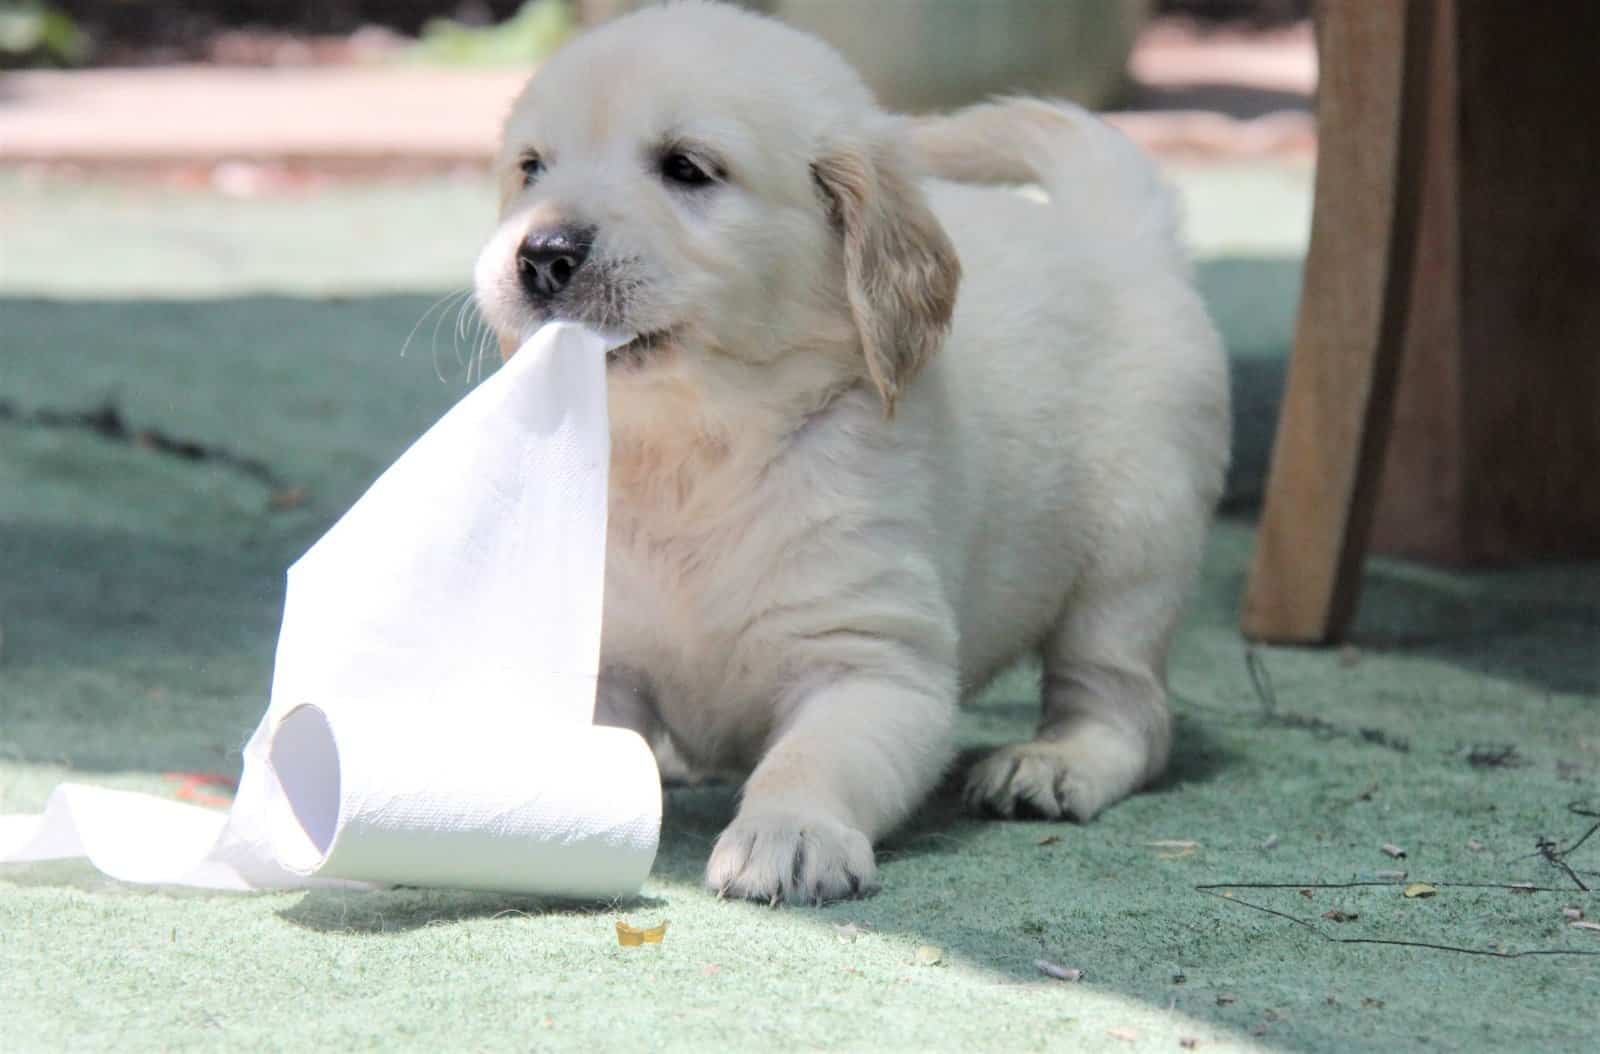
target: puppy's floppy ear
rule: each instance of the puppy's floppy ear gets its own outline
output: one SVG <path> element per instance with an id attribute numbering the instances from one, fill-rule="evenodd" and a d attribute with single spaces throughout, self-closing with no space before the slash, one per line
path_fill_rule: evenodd
<path id="1" fill-rule="evenodd" d="M 960 279 L 960 264 L 955 249 L 928 206 L 895 138 L 885 137 L 876 142 L 837 147 L 812 164 L 812 176 L 830 204 L 833 221 L 842 234 L 846 292 L 865 356 L 867 370 L 881 397 L 886 415 L 892 415 L 896 398 L 941 343 L 951 320 Z"/>

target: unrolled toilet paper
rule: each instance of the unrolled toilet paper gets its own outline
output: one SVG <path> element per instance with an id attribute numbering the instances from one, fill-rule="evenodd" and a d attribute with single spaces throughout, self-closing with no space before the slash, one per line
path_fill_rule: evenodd
<path id="1" fill-rule="evenodd" d="M 592 725 L 603 591 L 608 445 L 604 359 L 615 338 L 561 323 L 543 328 L 496 374 L 465 397 L 385 472 L 337 524 L 291 568 L 268 710 L 246 747 L 239 791 L 228 813 L 75 783 L 56 788 L 41 815 L 0 817 L 0 863 L 84 856 L 103 872 L 126 881 L 242 890 L 346 883 L 427 885 L 586 897 L 635 894 L 652 866 L 659 833 L 662 791 L 651 750 L 634 733 Z"/>

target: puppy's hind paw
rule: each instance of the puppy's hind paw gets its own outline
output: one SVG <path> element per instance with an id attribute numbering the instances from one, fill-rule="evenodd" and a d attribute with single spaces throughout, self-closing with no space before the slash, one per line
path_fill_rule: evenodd
<path id="1" fill-rule="evenodd" d="M 706 885 L 721 896 L 745 898 L 770 903 L 815 904 L 869 894 L 878 887 L 873 848 L 864 834 L 827 816 L 796 811 L 743 811 L 719 837 L 712 851 L 706 870 Z"/>
<path id="2" fill-rule="evenodd" d="M 1053 819 L 1069 818 L 1083 823 L 1133 790 L 1138 780 L 1135 768 L 1078 748 L 1073 739 L 1056 741 L 1040 740 L 1003 747 L 974 765 L 967 778 L 964 798 L 969 809 L 1010 818 L 1030 815 Z"/>

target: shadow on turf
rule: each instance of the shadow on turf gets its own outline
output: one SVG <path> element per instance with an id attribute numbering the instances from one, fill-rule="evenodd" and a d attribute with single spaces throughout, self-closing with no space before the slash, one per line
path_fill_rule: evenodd
<path id="1" fill-rule="evenodd" d="M 490 893 L 399 888 L 380 891 L 317 890 L 306 892 L 295 904 L 277 912 L 278 917 L 299 927 L 325 933 L 376 935 L 404 933 L 431 926 L 449 925 L 472 920 L 557 915 L 611 915 L 629 911 L 661 908 L 663 901 L 648 896 L 600 902 L 580 901 Z"/>

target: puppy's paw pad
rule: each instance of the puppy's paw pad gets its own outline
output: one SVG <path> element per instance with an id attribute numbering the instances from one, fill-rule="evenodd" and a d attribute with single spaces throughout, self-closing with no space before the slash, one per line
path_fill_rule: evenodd
<path id="1" fill-rule="evenodd" d="M 865 895 L 878 888 L 873 848 L 864 834 L 825 815 L 788 811 L 742 812 L 717 839 L 706 869 L 706 885 L 720 895 L 775 903 L 812 904 Z"/>
<path id="2" fill-rule="evenodd" d="M 1042 816 L 1049 819 L 1069 818 L 1082 822 L 1092 818 L 1107 802 L 1091 780 L 1073 764 L 1070 753 L 1061 743 L 1031 742 L 1003 747 L 974 765 L 968 776 L 964 797 L 970 810 L 1012 818 L 1020 814 Z"/>

